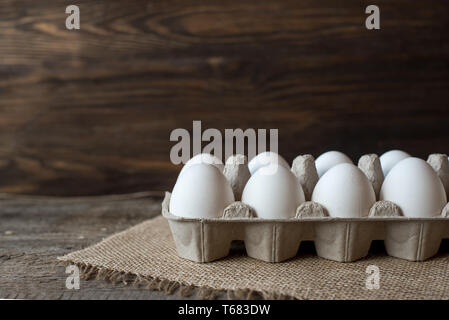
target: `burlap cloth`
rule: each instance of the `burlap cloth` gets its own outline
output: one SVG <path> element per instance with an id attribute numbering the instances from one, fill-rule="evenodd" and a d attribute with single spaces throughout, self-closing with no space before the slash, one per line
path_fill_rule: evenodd
<path id="1" fill-rule="evenodd" d="M 73 263 L 81 267 L 82 276 L 87 279 L 93 277 L 145 286 L 152 289 L 164 290 L 167 294 L 178 293 L 189 296 L 194 292 L 204 298 L 212 298 L 223 293 L 231 297 L 244 298 L 285 298 L 310 299 L 449 299 L 449 253 L 444 252 L 425 262 L 410 262 L 390 257 L 383 254 L 371 254 L 366 258 L 354 263 L 341 263 L 325 260 L 311 253 L 299 254 L 296 258 L 286 262 L 273 264 L 260 261 L 247 257 L 241 252 L 233 253 L 229 257 L 212 263 L 198 264 L 178 257 L 167 221 L 161 215 L 108 238 L 97 244 L 82 250 L 71 253 L 58 259 L 66 263 Z M 366 289 L 366 268 L 372 264 L 380 269 L 380 289 Z"/>

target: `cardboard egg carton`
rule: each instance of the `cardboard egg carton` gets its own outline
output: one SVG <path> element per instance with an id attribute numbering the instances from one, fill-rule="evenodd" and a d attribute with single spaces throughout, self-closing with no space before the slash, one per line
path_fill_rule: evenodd
<path id="1" fill-rule="evenodd" d="M 411 218 L 402 216 L 400 208 L 390 201 L 377 201 L 372 207 L 368 217 L 358 218 L 343 218 L 329 217 L 324 207 L 317 203 L 310 201 L 303 203 L 297 208 L 295 217 L 288 219 L 266 219 L 258 218 L 250 206 L 238 201 L 225 208 L 221 218 L 185 218 L 172 215 L 169 210 L 170 198 L 171 194 L 167 192 L 162 204 L 162 213 L 169 223 L 179 256 L 197 262 L 209 262 L 226 257 L 229 253 L 232 240 L 243 240 L 247 255 L 253 258 L 269 262 L 281 262 L 297 256 L 301 241 L 313 241 L 319 257 L 341 262 L 351 262 L 365 257 L 368 253 L 373 240 L 383 240 L 388 255 L 412 261 L 423 261 L 433 256 L 438 252 L 442 239 L 449 238 L 449 203 L 444 207 L 440 216 L 428 218 Z M 313 189 L 318 180 L 313 156 L 303 155 L 294 160 L 291 171 L 299 178 L 307 200 L 310 200 Z M 236 161 L 228 161 L 223 172 L 232 186 L 236 199 L 239 199 L 244 186 L 248 179 L 246 159 L 237 154 Z M 372 183 L 377 198 L 383 181 L 383 176 L 378 157 L 374 155 L 365 155 L 360 158 L 358 165 Z M 446 188 L 449 183 L 449 166 L 447 156 L 434 154 L 429 156 L 428 163 L 434 168 Z"/>

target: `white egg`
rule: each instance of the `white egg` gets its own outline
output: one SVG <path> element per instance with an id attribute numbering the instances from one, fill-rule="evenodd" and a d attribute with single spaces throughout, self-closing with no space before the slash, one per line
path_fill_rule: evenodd
<path id="1" fill-rule="evenodd" d="M 255 172 L 248 181 L 243 191 L 242 197 L 242 201 L 252 207 L 255 211 L 258 217 L 268 219 L 290 218 L 295 217 L 297 207 L 305 201 L 304 193 L 298 179 L 289 169 L 279 165 L 273 164 L 262 169 Z"/>
<path id="2" fill-rule="evenodd" d="M 440 215 L 443 208 L 447 202 L 446 194 L 442 182 L 429 164 L 423 160 L 418 158 L 411 157 L 401 161 L 393 167 L 384 181 L 380 193 L 380 200 L 388 200 L 398 205 L 401 209 L 404 216 L 411 217 L 431 217 Z"/>
<path id="3" fill-rule="evenodd" d="M 380 156 L 379 161 L 380 159 L 382 170 L 385 178 L 387 175 L 394 166 L 399 162 L 404 159 L 411 157 L 409 154 L 403 151 L 399 150 L 393 150 L 386 152 Z"/>
<path id="4" fill-rule="evenodd" d="M 179 176 L 172 193 L 169 206 L 170 213 L 177 216 L 192 218 L 214 218 L 221 217 L 225 208 L 230 204 L 234 202 L 234 196 L 231 187 L 223 174 L 213 166 L 206 164 L 195 164 L 187 167 L 182 176 Z"/>
<path id="5" fill-rule="evenodd" d="M 375 193 L 371 184 L 363 172 L 353 164 L 343 163 L 335 166 L 328 170 L 319 180 L 314 189 L 312 196 L 312 201 L 316 202 L 324 206 L 328 212 L 330 216 L 334 217 L 351 218 L 364 217 L 369 215 L 369 211 L 376 200 Z"/>
<path id="6" fill-rule="evenodd" d="M 200 153 L 202 154 L 198 154 L 190 159 L 186 163 L 183 167 L 178 177 L 179 177 L 185 172 L 183 171 L 193 165 L 202 163 L 211 165 L 215 167 L 222 172 L 223 172 L 224 166 L 223 162 L 218 158 L 215 156 L 208 153 Z"/>
<path id="7" fill-rule="evenodd" d="M 315 164 L 317 171 L 319 177 L 320 177 L 325 174 L 328 170 L 337 165 L 343 163 L 348 163 L 353 164 L 352 160 L 347 156 L 343 153 L 338 151 L 330 151 L 322 154 L 315 160 Z"/>
<path id="8" fill-rule="evenodd" d="M 285 167 L 289 169 L 290 167 L 289 165 L 283 157 L 278 154 L 274 152 L 268 151 L 270 152 L 264 152 L 260 153 L 252 159 L 249 161 L 248 166 L 250 173 L 253 174 L 258 170 L 263 167 L 273 164 L 278 164 Z"/>

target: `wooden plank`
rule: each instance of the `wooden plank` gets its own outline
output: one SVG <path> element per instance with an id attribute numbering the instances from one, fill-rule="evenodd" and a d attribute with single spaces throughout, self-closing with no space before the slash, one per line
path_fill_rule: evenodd
<path id="1" fill-rule="evenodd" d="M 167 296 L 163 293 L 121 284 L 114 285 L 100 280 L 81 281 L 79 290 L 70 290 L 65 287 L 66 276 L 65 267 L 57 263 L 57 257 L 93 244 L 108 236 L 159 214 L 161 198 L 139 194 L 125 196 L 76 199 L 33 198 L 0 200 L 0 298 L 45 299 L 186 299 L 178 295 Z"/>
<path id="2" fill-rule="evenodd" d="M 3 0 L 0 4 L 0 191 L 47 195 L 86 195 L 172 189 L 178 169 L 169 162 L 169 134 L 173 128 L 191 128 L 193 120 L 202 120 L 204 128 L 279 128 L 279 151 L 290 161 L 299 153 L 319 154 L 331 148 L 347 152 L 356 161 L 361 154 L 402 148 L 422 158 L 433 152 L 447 152 L 449 111 L 447 105 L 449 90 L 449 3 L 442 1 L 377 0 L 376 4 L 381 8 L 381 31 L 367 31 L 364 26 L 366 3 L 358 1 L 306 0 L 257 1 L 253 0 L 211 2 L 207 0 L 185 1 L 143 1 L 80 0 L 81 31 L 65 30 L 65 0 Z"/>

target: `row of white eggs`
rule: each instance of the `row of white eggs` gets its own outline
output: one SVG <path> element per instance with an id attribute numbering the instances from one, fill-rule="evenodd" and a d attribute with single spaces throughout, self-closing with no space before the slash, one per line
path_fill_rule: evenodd
<path id="1" fill-rule="evenodd" d="M 429 164 L 421 159 L 412 157 L 403 151 L 395 150 L 383 154 L 380 158 L 381 166 L 385 176 L 379 195 L 379 200 L 387 200 L 395 203 L 400 207 L 404 216 L 411 217 L 430 217 L 439 215 L 447 202 L 446 192 L 440 178 Z M 376 195 L 370 182 L 363 172 L 343 153 L 335 151 L 329 151 L 317 158 L 315 162 L 319 179 L 312 193 L 311 200 L 322 205 L 331 217 L 341 217 L 352 218 L 368 216 L 370 208 L 376 202 Z M 225 207 L 235 201 L 233 192 L 229 183 L 223 173 L 224 165 L 219 159 L 209 154 L 200 154 L 189 160 L 182 169 L 173 190 L 169 206 L 171 213 L 178 216 L 193 218 L 215 218 L 221 216 Z M 304 193 L 298 179 L 292 172 L 287 162 L 277 154 L 270 151 L 255 156 L 247 165 L 251 175 L 243 190 L 241 201 L 253 208 L 259 218 L 274 219 L 295 217 L 296 208 L 305 201 Z"/>

